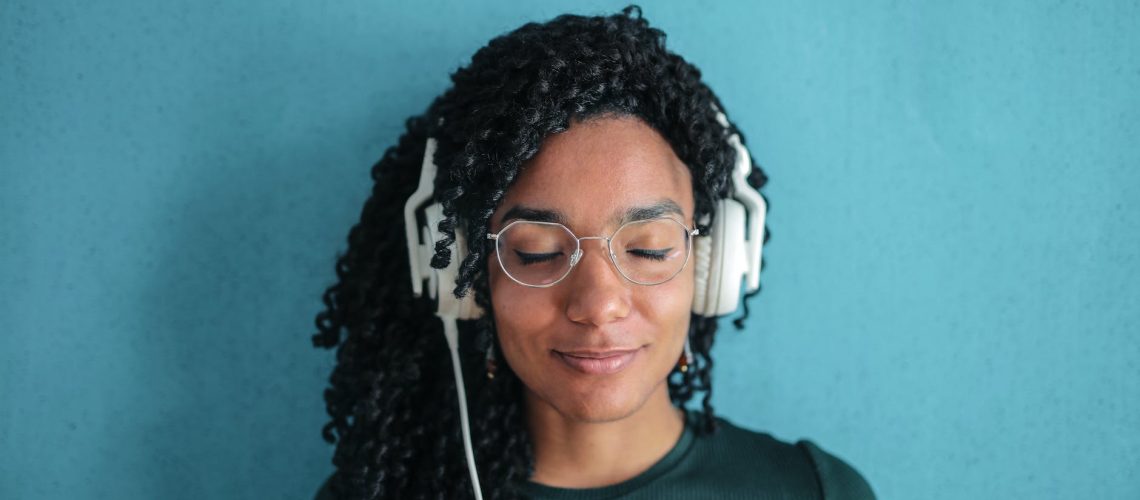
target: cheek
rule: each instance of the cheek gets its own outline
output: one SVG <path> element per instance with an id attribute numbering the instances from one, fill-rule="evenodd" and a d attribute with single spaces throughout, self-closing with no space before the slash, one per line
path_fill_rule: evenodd
<path id="1" fill-rule="evenodd" d="M 637 307 L 646 323 L 654 333 L 657 346 L 652 357 L 653 370 L 647 375 L 656 380 L 670 373 L 682 351 L 690 325 L 694 284 L 693 274 L 687 269 L 671 281 L 659 285 L 645 288 L 644 293 L 640 294 Z"/>
<path id="2" fill-rule="evenodd" d="M 646 287 L 647 299 L 642 301 L 640 308 L 649 319 L 671 331 L 675 329 L 686 331 L 691 314 L 694 289 L 694 275 L 691 264 L 671 281 L 652 287 Z"/>
<path id="3" fill-rule="evenodd" d="M 548 331 L 550 326 L 557 321 L 557 315 L 560 310 L 553 301 L 548 290 L 530 288 L 519 285 L 503 274 L 497 265 L 494 269 L 489 270 L 489 282 L 497 336 L 507 361 L 516 372 L 525 371 L 526 360 L 541 354 L 541 336 L 535 333 Z"/>
<path id="4" fill-rule="evenodd" d="M 693 266 L 689 265 L 682 273 L 673 280 L 663 285 L 673 285 L 668 294 L 669 301 L 662 301 L 660 312 L 662 328 L 671 334 L 673 338 L 673 347 L 670 353 L 670 370 L 683 349 L 684 343 L 687 337 L 692 316 L 692 307 L 695 282 Z"/>

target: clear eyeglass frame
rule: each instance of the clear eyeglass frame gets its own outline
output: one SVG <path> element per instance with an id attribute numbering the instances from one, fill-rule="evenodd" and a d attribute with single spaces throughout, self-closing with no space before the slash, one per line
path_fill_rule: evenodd
<path id="1" fill-rule="evenodd" d="M 668 217 L 660 217 L 633 221 L 623 224 L 608 236 L 591 236 L 579 237 L 563 224 L 552 222 L 533 221 L 519 219 L 511 222 L 495 233 L 486 234 L 487 239 L 496 242 L 496 258 L 503 272 L 515 282 L 526 287 L 537 288 L 549 288 L 564 280 L 574 269 L 584 253 L 581 248 L 581 240 L 604 240 L 609 258 L 614 267 L 622 277 L 628 281 L 639 285 L 650 286 L 662 284 L 671 280 L 683 271 L 692 255 L 692 242 L 694 237 L 699 235 L 699 229 L 690 228 L 681 222 Z M 550 283 L 539 285 L 530 284 L 519 280 L 510 273 L 503 261 L 497 245 L 499 238 L 513 226 L 524 223 L 559 227 L 570 235 L 575 241 L 575 248 L 570 259 L 570 264 L 562 275 Z M 670 221 L 683 228 L 686 234 L 686 251 L 685 260 L 675 273 L 660 281 L 654 282 L 642 282 L 634 279 L 627 274 L 618 263 L 612 247 L 613 237 L 632 224 L 646 223 L 654 221 Z"/>

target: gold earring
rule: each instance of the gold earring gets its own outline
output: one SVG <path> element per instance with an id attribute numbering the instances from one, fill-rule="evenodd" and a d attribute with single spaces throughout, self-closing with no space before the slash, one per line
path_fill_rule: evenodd
<path id="1" fill-rule="evenodd" d="M 686 339 L 684 346 L 684 350 L 678 362 L 681 373 L 687 373 L 689 366 L 693 363 L 693 359 L 690 344 L 688 337 Z"/>
<path id="2" fill-rule="evenodd" d="M 497 369 L 497 364 L 495 359 L 494 350 L 494 345 L 490 345 L 487 351 L 485 363 L 487 377 L 489 380 L 493 380 Z"/>

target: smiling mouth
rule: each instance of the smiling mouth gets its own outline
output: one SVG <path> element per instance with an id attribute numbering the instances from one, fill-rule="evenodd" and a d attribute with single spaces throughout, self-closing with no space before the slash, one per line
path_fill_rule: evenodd
<path id="1" fill-rule="evenodd" d="M 643 349 L 641 348 L 626 350 L 616 350 L 600 352 L 589 352 L 585 351 L 575 352 L 568 352 L 552 351 L 557 358 L 571 368 L 586 374 L 597 375 L 617 373 L 632 363 Z"/>

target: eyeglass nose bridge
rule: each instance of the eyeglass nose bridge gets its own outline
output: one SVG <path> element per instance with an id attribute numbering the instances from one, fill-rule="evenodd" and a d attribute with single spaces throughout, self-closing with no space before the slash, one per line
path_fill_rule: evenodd
<path id="1" fill-rule="evenodd" d="M 604 240 L 606 243 L 606 251 L 612 261 L 616 264 L 610 245 L 611 238 L 603 236 L 594 236 L 592 237 L 576 237 L 577 241 L 577 247 L 570 258 L 570 269 L 573 269 L 580 260 L 584 253 L 581 247 L 581 240 Z"/>

